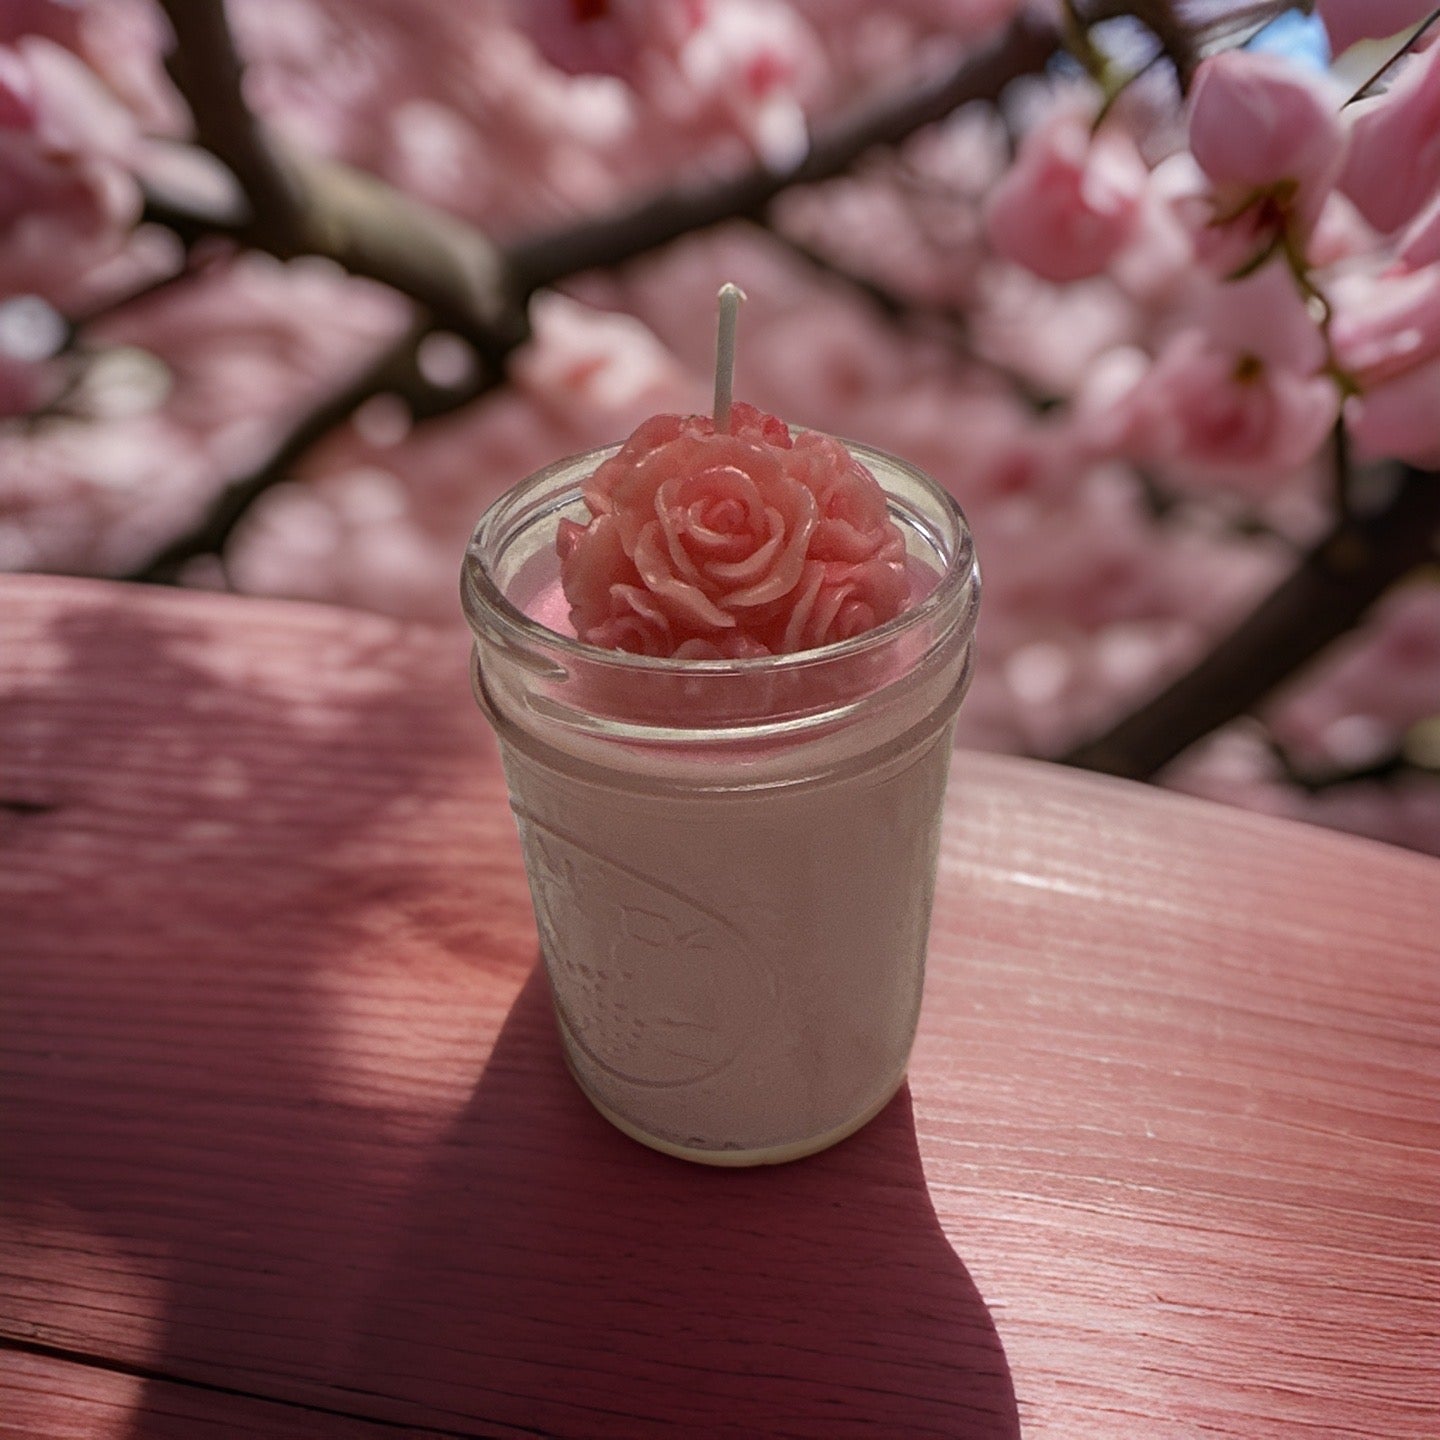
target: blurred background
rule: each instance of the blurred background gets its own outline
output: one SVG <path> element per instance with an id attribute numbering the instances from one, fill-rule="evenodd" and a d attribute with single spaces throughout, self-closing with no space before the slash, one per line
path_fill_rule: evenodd
<path id="1" fill-rule="evenodd" d="M 459 560 L 476 517 L 500 491 L 557 456 L 619 439 L 651 412 L 708 408 L 716 289 L 728 279 L 745 288 L 735 393 L 788 419 L 896 452 L 944 482 L 972 520 L 986 581 L 979 669 L 960 721 L 960 744 L 1066 760 L 1440 854 L 1439 453 L 1440 255 L 1434 211 L 1440 115 L 1424 4 L 1297 6 L 1199 0 L 1024 4 L 1017 0 L 363 0 L 0 0 L 0 569 L 111 577 L 353 606 L 457 629 Z M 1258 57 L 1333 112 L 1341 152 L 1235 186 L 1199 113 L 1206 65 L 1234 52 Z M 1382 193 L 1367 190 L 1363 124 L 1411 127 Z M 1217 235 L 1252 249 L 1213 254 Z"/>

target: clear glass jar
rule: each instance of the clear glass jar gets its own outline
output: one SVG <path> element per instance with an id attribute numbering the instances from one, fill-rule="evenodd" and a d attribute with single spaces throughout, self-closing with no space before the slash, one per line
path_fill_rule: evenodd
<path id="1" fill-rule="evenodd" d="M 652 1147 L 705 1164 L 744 1165 L 787 1161 L 832 1145 L 876 1115 L 902 1083 L 919 1013 L 942 809 L 957 710 L 968 685 L 980 581 L 965 518 L 942 488 L 902 460 L 851 444 L 885 489 L 924 597 L 894 621 L 851 640 L 799 654 L 730 661 L 666 660 L 598 649 L 547 628 L 525 613 L 559 571 L 553 543 L 560 518 L 588 519 L 579 484 L 615 447 L 559 461 L 506 493 L 479 521 L 463 563 L 462 602 L 474 635 L 474 693 L 498 734 L 557 1018 L 570 1070 L 596 1108 L 623 1131 Z"/>

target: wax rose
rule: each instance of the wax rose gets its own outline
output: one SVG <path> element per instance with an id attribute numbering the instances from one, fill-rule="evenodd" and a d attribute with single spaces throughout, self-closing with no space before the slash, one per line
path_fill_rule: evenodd
<path id="1" fill-rule="evenodd" d="M 1433 8 L 1433 0 L 1318 0 L 1317 9 L 1324 22 L 1333 51 L 1337 56 L 1361 39 L 1391 36 L 1425 19 Z"/>
<path id="2" fill-rule="evenodd" d="M 1189 135 L 1192 154 L 1213 186 L 1212 225 L 1242 230 L 1250 236 L 1256 256 L 1280 238 L 1301 246 L 1309 236 L 1344 164 L 1345 133 L 1338 117 L 1339 101 L 1320 80 L 1275 56 L 1232 50 L 1208 58 L 1198 68 L 1189 97 Z"/>
<path id="3" fill-rule="evenodd" d="M 1422 210 L 1440 190 L 1440 45 L 1435 45 L 1406 61 L 1397 79 L 1386 93 L 1360 106 L 1351 130 L 1349 154 L 1340 183 L 1368 221 L 1383 233 L 1396 230 Z"/>
<path id="4" fill-rule="evenodd" d="M 791 607 L 774 647 L 776 653 L 791 653 L 845 640 L 860 635 L 900 613 L 909 597 L 909 585 L 902 566 L 875 559 L 858 563 L 807 561 Z"/>
<path id="5" fill-rule="evenodd" d="M 1051 281 L 1068 282 L 1098 274 L 1107 267 L 1135 232 L 1141 199 L 1149 172 L 1130 137 L 1112 124 L 1092 134 L 1092 119 L 1068 106 L 1039 124 L 1023 141 L 1017 159 L 991 195 L 986 212 L 987 233 L 997 252 Z"/>
<path id="6" fill-rule="evenodd" d="M 835 440 L 806 433 L 794 441 L 782 422 L 742 403 L 734 405 L 731 431 L 719 434 L 707 416 L 656 415 L 641 425 L 620 450 L 586 481 L 582 493 L 593 518 L 585 525 L 562 520 L 557 538 L 562 581 L 577 636 L 588 643 L 645 654 L 701 659 L 787 653 L 851 637 L 895 617 L 909 600 L 902 536 L 892 522 L 879 484 Z"/>

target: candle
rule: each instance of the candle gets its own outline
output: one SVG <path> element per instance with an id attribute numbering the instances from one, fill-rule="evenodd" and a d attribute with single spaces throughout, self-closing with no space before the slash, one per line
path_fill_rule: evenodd
<path id="1" fill-rule="evenodd" d="M 727 403 L 718 383 L 716 417 L 653 416 L 620 447 L 562 461 L 515 487 L 480 520 L 467 555 L 462 594 L 475 638 L 475 693 L 499 737 L 566 1061 L 595 1108 L 633 1138 L 686 1159 L 725 1166 L 789 1161 L 838 1141 L 874 1115 L 901 1085 L 918 1015 L 941 811 L 956 712 L 967 686 L 979 580 L 965 519 L 933 481 L 891 456 L 789 428 L 741 401 Z"/>

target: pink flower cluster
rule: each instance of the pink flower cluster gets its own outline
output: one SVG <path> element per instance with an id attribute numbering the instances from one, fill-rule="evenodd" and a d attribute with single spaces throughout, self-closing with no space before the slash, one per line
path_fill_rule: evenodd
<path id="1" fill-rule="evenodd" d="M 128 169 L 137 135 L 134 119 L 108 93 L 92 71 L 76 56 L 46 38 L 30 35 L 0 46 L 0 235 L 0 274 L 6 291 L 64 297 L 80 273 L 117 251 L 140 213 L 140 191 Z"/>
<path id="2" fill-rule="evenodd" d="M 718 432 L 709 416 L 659 415 L 645 422 L 583 485 L 584 498 L 593 518 L 585 525 L 564 519 L 557 538 L 563 584 L 577 636 L 589 644 L 641 654 L 694 659 L 745 658 L 801 651 L 854 637 L 897 616 L 911 600 L 903 536 L 888 515 L 887 501 L 877 481 L 836 439 L 809 431 L 794 439 L 782 421 L 737 403 L 728 432 Z"/>
<path id="3" fill-rule="evenodd" d="M 988 236 L 998 254 L 1048 281 L 1071 282 L 1106 276 L 1145 308 L 1162 301 L 1149 350 L 1099 357 L 1077 407 L 1091 450 L 1165 468 L 1186 482 L 1256 493 L 1281 484 L 1318 453 L 1342 408 L 1362 457 L 1393 456 L 1426 466 L 1440 454 L 1440 45 L 1404 61 L 1392 86 L 1375 99 L 1342 109 L 1343 92 L 1330 80 L 1275 55 L 1227 50 L 1201 63 L 1188 99 L 1188 146 L 1149 168 L 1117 118 L 1096 126 L 1083 109 L 1062 105 L 1026 135 L 1016 162 L 993 191 L 987 204 Z"/>
<path id="4" fill-rule="evenodd" d="M 1183 104 L 1153 68 L 1097 121 L 1099 87 L 1055 70 L 1011 88 L 1002 106 L 971 105 L 831 183 L 788 190 L 768 216 L 777 229 L 901 301 L 889 312 L 758 228 L 723 226 L 534 298 L 532 341 L 513 357 L 506 388 L 438 423 L 412 424 L 397 397 L 380 397 L 312 452 L 250 512 L 224 557 L 230 585 L 454 623 L 453 556 L 478 511 L 522 474 L 625 434 L 655 412 L 687 414 L 705 404 L 713 339 L 693 320 L 725 278 L 747 287 L 741 379 L 746 392 L 815 431 L 857 435 L 926 469 L 964 502 L 987 570 L 983 660 L 960 720 L 964 743 L 1053 754 L 1110 723 L 1209 650 L 1333 522 L 1332 437 L 1349 436 L 1352 460 L 1440 464 L 1440 46 L 1433 37 L 1356 104 L 1343 103 L 1378 51 L 1350 56 L 1335 72 L 1259 50 L 1212 53 Z M 156 0 L 0 2 L 0 418 L 0 517 L 0 566 L 118 571 L 145 561 L 404 323 L 398 298 L 304 261 L 282 265 L 201 245 L 176 283 L 71 332 L 47 303 L 73 320 L 179 268 L 181 245 L 139 224 L 141 184 L 200 181 L 183 106 L 164 73 L 167 26 Z M 933 73 L 1018 13 L 1022 0 L 472 0 L 229 0 L 251 104 L 287 146 L 346 160 L 507 240 L 743 166 L 790 163 L 831 115 Z M 754 474 L 742 467 L 699 511 L 673 486 L 643 543 L 612 528 L 625 592 L 600 583 L 577 593 L 618 644 L 708 655 L 788 643 L 768 608 L 793 600 L 794 642 L 812 643 L 885 609 L 896 575 L 825 547 L 823 498 L 788 601 L 758 599 L 794 568 L 797 460 L 815 442 L 797 430 L 790 448 L 755 439 L 781 466 L 780 542 L 747 572 L 774 533 Z M 1436 701 L 1417 677 L 1430 660 L 1372 623 L 1351 634 L 1364 682 L 1340 684 L 1328 659 L 1293 684 L 1293 706 L 1261 719 L 1314 769 L 1390 752 Z M 1314 817 L 1437 848 L 1434 783 L 1402 801 L 1378 785 L 1364 818 L 1346 807 L 1349 784 L 1303 803 Z M 1251 732 L 1243 767 L 1228 742 L 1192 758 L 1187 784 L 1246 803 L 1301 805 Z M 1434 0 L 1315 0 L 1335 51 L 1425 20 Z M 1407 589 L 1407 624 L 1435 634 L 1440 588 L 1422 572 Z M 1247 11 L 1241 0 L 1186 1 L 1186 21 Z M 47 313 L 53 344 L 25 327 Z"/>

